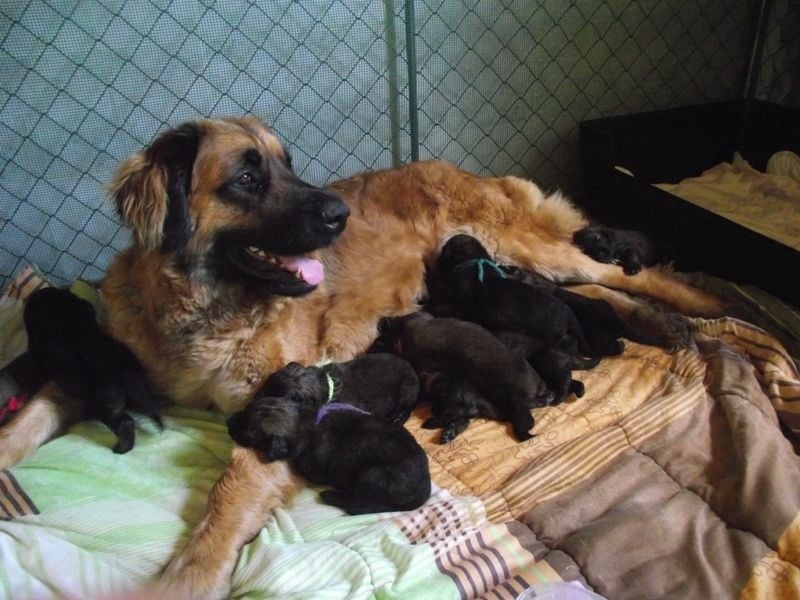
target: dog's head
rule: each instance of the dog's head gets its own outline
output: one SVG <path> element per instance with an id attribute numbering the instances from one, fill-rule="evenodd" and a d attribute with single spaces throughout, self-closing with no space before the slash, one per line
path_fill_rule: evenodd
<path id="1" fill-rule="evenodd" d="M 491 260 L 489 253 L 479 240 L 472 236 L 465 234 L 458 234 L 448 240 L 442 248 L 438 257 L 436 265 L 439 270 L 443 272 L 448 272 L 458 265 L 469 260 L 482 259 Z"/>
<path id="2" fill-rule="evenodd" d="M 121 216 L 132 229 L 135 243 L 144 251 L 173 255 L 181 268 L 257 293 L 296 296 L 311 292 L 324 278 L 322 263 L 309 254 L 333 243 L 344 229 L 349 213 L 347 205 L 333 193 L 304 182 L 294 174 L 288 153 L 274 134 L 258 118 L 240 118 L 204 120 L 185 124 L 161 134 L 150 146 L 123 162 L 108 187 Z"/>
<path id="3" fill-rule="evenodd" d="M 228 431 L 232 439 L 239 445 L 256 449 L 263 453 L 268 460 L 281 460 L 289 457 L 297 434 L 300 421 L 300 406 L 291 399 L 280 397 L 258 396 L 249 403 L 245 409 L 234 414 L 227 420 Z"/>

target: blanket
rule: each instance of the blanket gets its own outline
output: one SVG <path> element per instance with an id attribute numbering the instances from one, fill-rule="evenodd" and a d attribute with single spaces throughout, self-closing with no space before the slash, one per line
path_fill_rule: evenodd
<path id="1" fill-rule="evenodd" d="M 800 428 L 800 373 L 782 345 L 769 333 L 742 320 L 693 320 L 696 348 L 672 353 L 627 341 L 624 355 L 604 359 L 596 369 L 575 374 L 587 385 L 585 397 L 535 411 L 534 439 L 517 444 L 506 424 L 477 418 L 452 444 L 437 444 L 438 433 L 420 427 L 429 414 L 424 406 L 416 410 L 406 425 L 428 453 L 434 486 L 432 497 L 416 511 L 352 516 L 320 503 L 317 488 L 304 488 L 291 505 L 281 508 L 242 552 L 233 577 L 233 598 L 434 598 L 517 598 L 524 590 L 546 582 L 573 581 L 607 598 L 796 598 L 800 585 L 800 464 L 790 442 Z M 0 473 L 0 596 L 12 598 L 117 598 L 146 588 L 200 520 L 209 491 L 224 468 L 232 447 L 221 414 L 172 406 L 166 412 L 163 433 L 141 418 L 135 448 L 125 455 L 112 454 L 113 435 L 97 422 L 79 423 L 16 467 Z M 18 332 L 22 298 L 41 282 L 31 276 L 0 301 L 0 332 Z M 8 360 L 24 348 L 24 334 L 4 336 L 1 359 Z"/>

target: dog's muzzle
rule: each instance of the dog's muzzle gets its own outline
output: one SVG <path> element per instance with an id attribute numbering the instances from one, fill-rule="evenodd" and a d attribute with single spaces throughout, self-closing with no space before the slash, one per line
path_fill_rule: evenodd
<path id="1" fill-rule="evenodd" d="M 350 209 L 341 199 L 331 194 L 326 194 L 327 198 L 323 202 L 320 213 L 323 226 L 334 232 L 339 233 L 345 228 L 346 222 L 350 214 Z"/>

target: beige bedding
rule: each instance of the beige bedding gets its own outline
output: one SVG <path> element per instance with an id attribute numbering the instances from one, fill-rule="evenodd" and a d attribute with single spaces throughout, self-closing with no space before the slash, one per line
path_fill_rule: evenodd
<path id="1" fill-rule="evenodd" d="M 685 179 L 675 184 L 666 183 L 654 184 L 659 188 L 796 250 L 800 251 L 800 156 L 788 151 L 781 151 L 772 156 L 764 173 L 756 170 L 740 157 L 736 157 L 732 163 L 721 163 L 709 169 L 697 177 Z"/>

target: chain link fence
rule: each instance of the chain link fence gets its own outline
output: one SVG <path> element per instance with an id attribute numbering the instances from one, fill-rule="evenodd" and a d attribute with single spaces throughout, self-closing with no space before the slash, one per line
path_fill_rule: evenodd
<path id="1" fill-rule="evenodd" d="M 737 97 L 747 58 L 751 9 L 749 2 L 729 0 L 680 0 L 637 2 L 496 2 L 457 0 L 308 1 L 273 0 L 212 2 L 195 0 L 9 0 L 0 4 L 0 276 L 5 281 L 30 262 L 56 283 L 100 279 L 111 258 L 129 244 L 129 235 L 104 197 L 103 186 L 120 160 L 144 147 L 161 130 L 198 117 L 252 113 L 264 118 L 290 147 L 298 174 L 317 185 L 366 169 L 386 168 L 419 157 L 441 157 L 477 173 L 526 175 L 544 186 L 580 193 L 576 126 L 582 119 Z M 782 56 L 785 35 L 776 29 L 764 51 L 776 82 L 794 58 Z M 773 96 L 785 93 L 771 82 L 763 90 Z M 785 12 L 797 12 L 794 0 L 782 0 Z"/>

